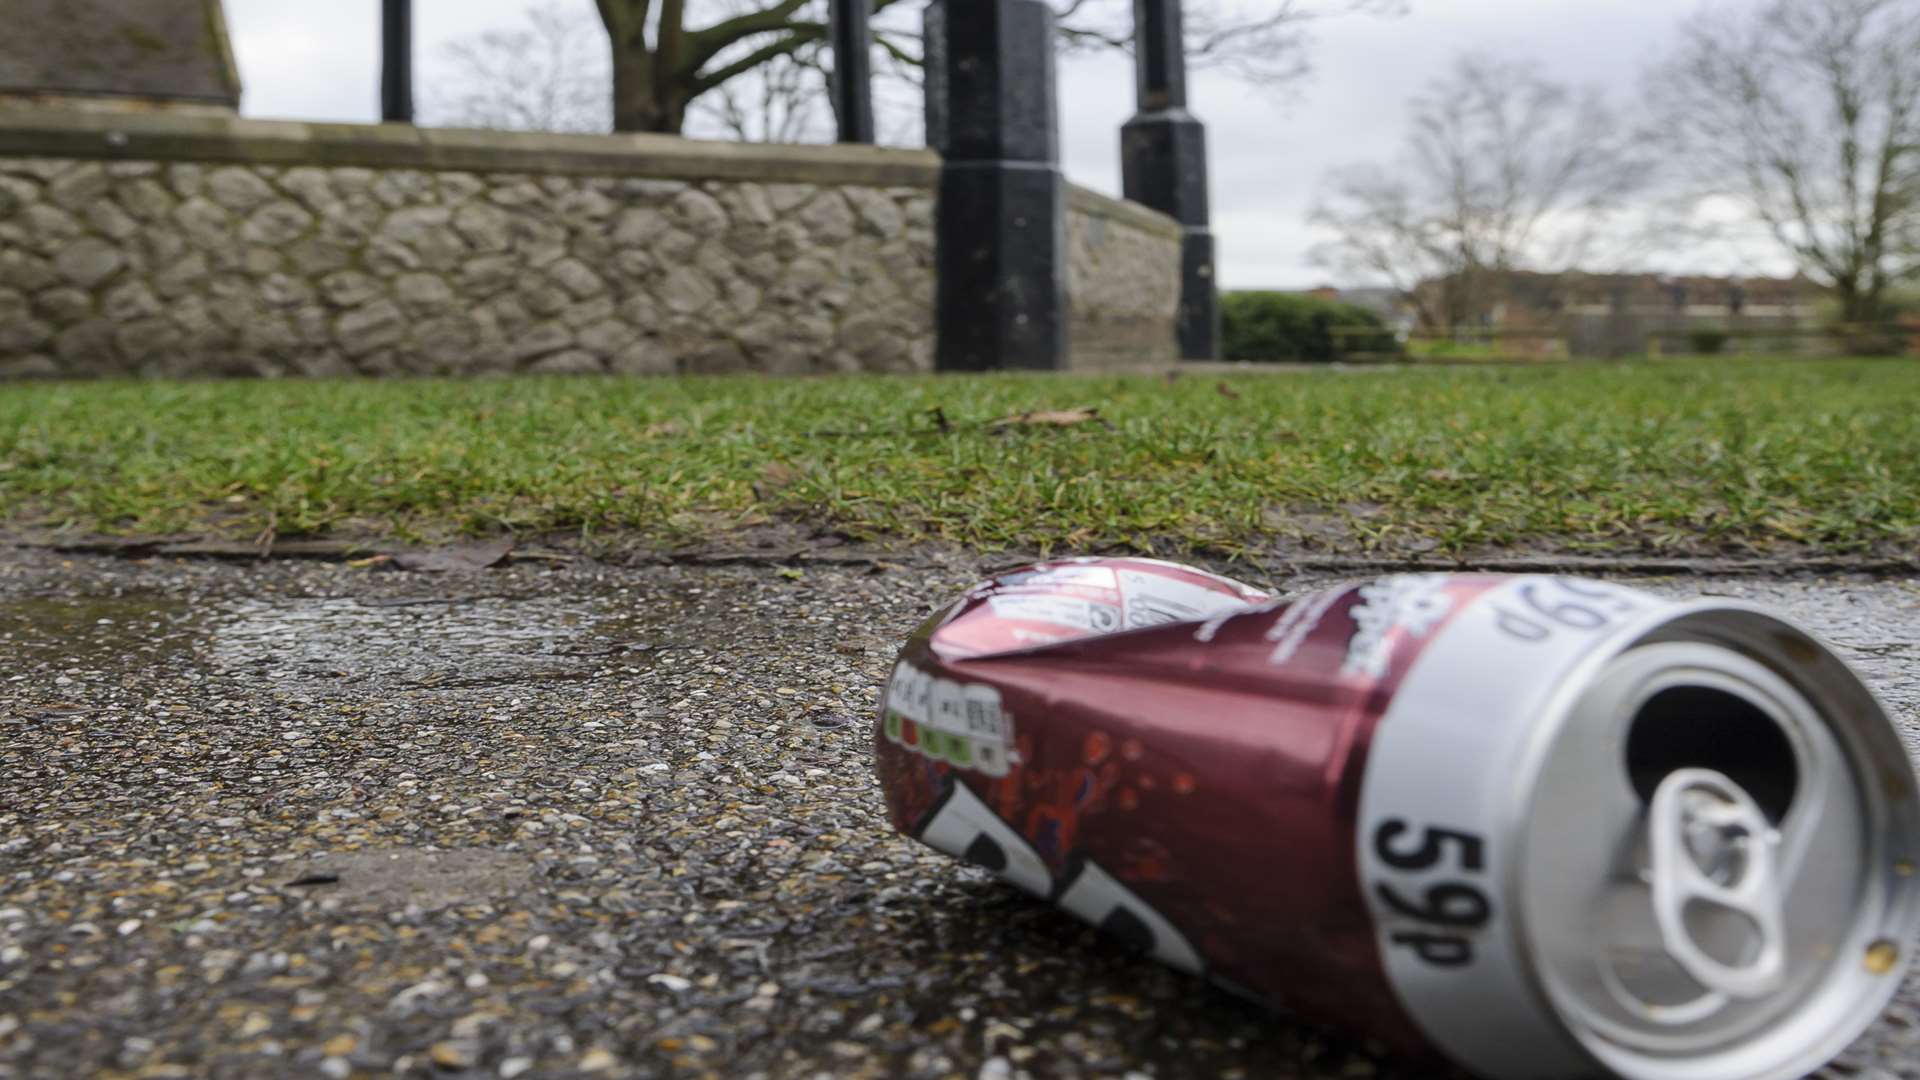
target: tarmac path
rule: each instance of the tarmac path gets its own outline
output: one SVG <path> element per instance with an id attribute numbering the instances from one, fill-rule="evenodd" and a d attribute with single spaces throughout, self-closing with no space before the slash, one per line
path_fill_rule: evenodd
<path id="1" fill-rule="evenodd" d="M 1416 1077 L 1433 1070 L 1267 1012 L 1127 953 L 1075 921 L 889 831 L 870 765 L 871 715 L 898 641 L 932 608 L 975 580 L 980 568 L 956 563 L 861 567 L 516 565 L 472 574 L 413 574 L 320 563 L 143 561 L 0 550 L 0 1078 L 450 1075 L 511 1076 Z M 1910 749 L 1920 750 L 1920 585 L 1903 580 L 1742 578 L 1643 582 L 1671 594 L 1734 593 L 1785 609 L 1845 648 L 1901 720 Z M 1920 983 L 1910 979 L 1901 1000 L 1828 1076 L 1920 1078 Z"/>

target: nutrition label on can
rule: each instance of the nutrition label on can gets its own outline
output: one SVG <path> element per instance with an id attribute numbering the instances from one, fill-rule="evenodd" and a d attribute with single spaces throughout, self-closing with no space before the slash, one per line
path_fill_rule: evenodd
<path id="1" fill-rule="evenodd" d="M 905 662 L 896 665 L 885 697 L 883 731 L 887 738 L 910 751 L 962 768 L 973 769 L 992 777 L 1006 777 L 1013 762 L 1013 727 L 1003 708 L 999 692 L 994 687 L 935 677 Z"/>

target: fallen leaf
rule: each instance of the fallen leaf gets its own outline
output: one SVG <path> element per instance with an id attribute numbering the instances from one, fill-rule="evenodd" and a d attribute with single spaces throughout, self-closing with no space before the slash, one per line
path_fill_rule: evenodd
<path id="1" fill-rule="evenodd" d="M 339 874 L 321 872 L 308 874 L 287 883 L 288 888 L 300 888 L 339 883 L 340 879 Z"/>
<path id="2" fill-rule="evenodd" d="M 989 431 L 998 431 L 1018 426 L 1055 427 L 1069 427 L 1091 422 L 1100 422 L 1099 409 L 1090 407 L 1065 410 L 1042 410 L 1019 413 L 994 421 L 987 426 Z"/>
<path id="3" fill-rule="evenodd" d="M 241 1038 L 250 1038 L 264 1033 L 272 1029 L 272 1022 L 264 1013 L 255 1012 L 247 1015 L 239 1028 L 238 1033 Z"/>
<path id="4" fill-rule="evenodd" d="M 429 1056 L 435 1065 L 450 1071 L 459 1071 L 471 1068 L 476 1058 L 475 1049 L 468 1040 L 450 1040 L 433 1044 L 429 1050 Z"/>
<path id="5" fill-rule="evenodd" d="M 1241 395 L 1230 386 L 1226 381 L 1222 380 L 1216 385 L 1216 390 L 1220 395 L 1229 399 L 1236 400 L 1240 399 Z"/>
<path id="6" fill-rule="evenodd" d="M 786 463 L 775 461 L 764 466 L 753 487 L 756 498 L 766 501 L 798 482 L 802 475 L 799 470 Z"/>
<path id="7" fill-rule="evenodd" d="M 641 432 L 644 438 L 653 438 L 681 434 L 685 428 L 676 420 L 667 420 L 651 424 Z"/>
<path id="8" fill-rule="evenodd" d="M 423 572 L 453 572 L 485 569 L 498 565 L 506 560 L 515 545 L 510 538 L 493 541 L 462 545 L 455 545 L 418 552 L 405 552 L 394 555 L 393 564 L 400 569 Z"/>

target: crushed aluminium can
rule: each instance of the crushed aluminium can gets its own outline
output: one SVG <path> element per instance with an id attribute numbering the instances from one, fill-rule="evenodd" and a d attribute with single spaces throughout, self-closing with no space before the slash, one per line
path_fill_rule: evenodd
<path id="1" fill-rule="evenodd" d="M 1485 1077 L 1787 1078 L 1818 1068 L 1866 1028 L 1897 988 L 1920 926 L 1920 808 L 1914 769 L 1884 711 L 1832 651 L 1789 623 L 1735 600 L 1677 603 L 1603 581 L 1540 576 L 1400 575 L 1283 602 L 1204 571 L 1148 560 L 1083 558 L 1002 573 L 931 619 L 908 642 L 888 682 L 876 733 L 877 769 L 897 829 L 985 868 L 1176 967 L 1410 1052 L 1438 1052 Z"/>

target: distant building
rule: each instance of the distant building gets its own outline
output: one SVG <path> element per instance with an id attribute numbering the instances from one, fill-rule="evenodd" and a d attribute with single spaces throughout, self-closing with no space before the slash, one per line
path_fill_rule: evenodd
<path id="1" fill-rule="evenodd" d="M 1457 334 L 1482 332 L 1515 354 L 1566 352 L 1580 357 L 1692 351 L 1699 340 L 1719 335 L 1773 348 L 1790 347 L 1813 325 L 1822 290 L 1807 277 L 1779 278 L 1614 274 L 1510 272 L 1489 277 L 1465 325 L 1447 329 Z M 1422 282 L 1419 289 L 1439 291 L 1442 281 Z"/>
<path id="2" fill-rule="evenodd" d="M 1622 311 L 1705 319 L 1811 317 L 1819 289 L 1803 275 L 1785 279 L 1641 274 L 1547 274 L 1516 272 L 1503 275 L 1503 283 L 1492 303 L 1494 323 L 1530 316 L 1607 315 Z"/>
<path id="3" fill-rule="evenodd" d="M 238 109 L 241 89 L 220 0 L 0 0 L 0 108 L 66 108 L 88 110 L 161 110 L 231 114 Z"/>
<path id="4" fill-rule="evenodd" d="M 1417 322 L 1414 312 L 1399 290 L 1391 287 L 1364 287 L 1342 288 L 1327 283 L 1299 293 L 1314 299 L 1348 304 L 1372 312 L 1380 317 L 1383 324 L 1393 331 L 1398 338 L 1404 341 Z"/>

